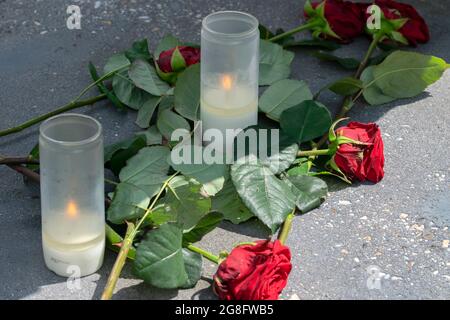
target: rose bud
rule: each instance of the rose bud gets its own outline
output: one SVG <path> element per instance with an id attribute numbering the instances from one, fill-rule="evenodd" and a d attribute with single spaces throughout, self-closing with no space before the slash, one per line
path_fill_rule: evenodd
<path id="1" fill-rule="evenodd" d="M 177 47 L 161 52 L 157 61 L 156 62 L 156 68 L 159 76 L 165 81 L 169 82 L 170 84 L 174 84 L 176 80 L 179 73 L 189 66 L 200 62 L 200 50 L 201 49 L 187 46 L 177 46 Z"/>
<path id="2" fill-rule="evenodd" d="M 308 25 L 311 23 L 315 25 L 311 28 L 314 37 L 330 38 L 342 42 L 348 42 L 363 33 L 365 24 L 363 12 L 358 4 L 349 1 L 333 0 L 325 0 L 321 2 L 312 3 L 312 5 L 309 0 L 305 2 L 304 10 L 304 14 L 308 21 Z"/>
<path id="3" fill-rule="evenodd" d="M 415 46 L 419 43 L 425 43 L 429 41 L 430 37 L 428 26 L 423 18 L 419 14 L 414 7 L 408 4 L 401 3 L 391 0 L 376 0 L 375 4 L 380 7 L 382 13 L 381 16 L 381 31 L 389 39 L 402 44 Z M 366 31 L 370 34 L 376 33 L 379 30 L 370 30 L 366 28 Z M 366 17 L 371 13 L 366 13 Z"/>
<path id="4" fill-rule="evenodd" d="M 213 289 L 220 299 L 227 300 L 277 300 L 279 295 L 287 283 L 287 279 L 292 267 L 290 262 L 291 256 L 289 248 L 281 243 L 278 239 L 273 242 L 266 240 L 261 240 L 251 244 L 240 245 L 234 248 L 224 261 L 220 264 L 214 278 Z"/>
<path id="5" fill-rule="evenodd" d="M 384 175 L 384 158 L 383 143 L 380 130 L 377 124 L 373 123 L 366 124 L 357 122 L 350 122 L 347 126 L 341 127 L 334 132 L 330 128 L 330 149 L 335 149 L 335 153 L 332 158 L 328 163 L 331 168 L 343 175 L 346 179 L 363 181 L 367 180 L 376 183 L 380 181 Z"/>

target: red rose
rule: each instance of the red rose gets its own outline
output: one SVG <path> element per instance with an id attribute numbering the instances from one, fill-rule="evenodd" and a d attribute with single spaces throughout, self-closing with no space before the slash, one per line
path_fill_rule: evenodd
<path id="1" fill-rule="evenodd" d="M 405 44 L 409 44 L 415 46 L 419 43 L 425 43 L 429 41 L 430 37 L 428 26 L 425 21 L 412 5 L 401 3 L 391 0 L 376 0 L 375 4 L 381 8 L 385 19 L 392 21 L 400 19 L 406 19 L 406 21 L 399 26 L 392 32 L 390 32 L 386 35 L 391 39 Z M 394 33 L 393 32 L 398 32 L 400 35 Z"/>
<path id="2" fill-rule="evenodd" d="M 220 299 L 227 300 L 276 300 L 283 289 L 286 285 L 288 276 L 292 267 L 290 262 L 291 256 L 289 248 L 276 239 L 274 242 L 267 240 L 260 240 L 253 244 L 241 245 L 234 248 L 228 256 L 219 266 L 214 278 L 213 289 Z"/>
<path id="3" fill-rule="evenodd" d="M 337 150 L 332 160 L 339 170 L 350 180 L 357 179 L 361 181 L 368 180 L 375 183 L 379 182 L 384 177 L 384 158 L 383 143 L 380 130 L 377 124 L 373 123 L 365 124 L 357 122 L 350 122 L 347 126 L 336 129 L 336 140 L 338 144 Z"/>
<path id="4" fill-rule="evenodd" d="M 365 24 L 363 12 L 360 5 L 349 1 L 335 0 L 323 0 L 325 1 L 310 4 L 309 1 L 306 2 L 304 10 L 305 17 L 308 19 L 308 23 L 316 22 L 318 26 L 312 27 L 313 35 L 336 39 L 346 42 L 355 38 L 363 33 Z"/>
<path id="5" fill-rule="evenodd" d="M 182 71 L 189 66 L 200 62 L 200 49 L 192 47 L 184 46 L 177 46 L 177 47 L 161 52 L 158 59 L 156 63 L 158 73 L 162 79 L 170 83 L 174 84 L 176 80 L 178 73 Z"/>

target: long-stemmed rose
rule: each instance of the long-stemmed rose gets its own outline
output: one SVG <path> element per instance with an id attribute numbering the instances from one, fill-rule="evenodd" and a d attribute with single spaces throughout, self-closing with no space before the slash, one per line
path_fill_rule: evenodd
<path id="1" fill-rule="evenodd" d="M 305 30 L 311 30 L 314 37 L 320 37 L 333 39 L 342 42 L 348 42 L 360 35 L 364 32 L 364 16 L 360 6 L 357 4 L 349 1 L 335 0 L 324 0 L 320 2 L 311 3 L 309 0 L 305 2 L 304 10 L 304 14 L 307 20 L 307 23 L 291 30 L 273 37 L 270 41 L 276 41 L 293 34 Z"/>
<path id="2" fill-rule="evenodd" d="M 292 267 L 290 262 L 291 258 L 290 250 L 278 240 L 273 241 L 267 240 L 261 240 L 251 244 L 240 245 L 234 248 L 224 261 L 221 262 L 214 277 L 213 289 L 220 299 L 227 300 L 276 300 L 287 283 L 287 279 Z"/>
<path id="3" fill-rule="evenodd" d="M 178 74 L 186 68 L 191 65 L 196 64 L 200 62 L 200 49 L 188 46 L 178 46 L 171 49 L 161 52 L 155 64 L 159 76 L 164 80 L 171 84 L 175 84 Z"/>

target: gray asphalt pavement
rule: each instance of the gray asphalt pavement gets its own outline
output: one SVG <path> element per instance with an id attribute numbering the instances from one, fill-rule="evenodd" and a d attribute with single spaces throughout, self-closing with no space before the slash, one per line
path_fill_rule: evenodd
<path id="1" fill-rule="evenodd" d="M 293 254 L 293 268 L 288 285 L 282 297 L 288 299 L 450 299 L 450 293 L 450 129 L 450 71 L 442 79 L 418 97 L 376 107 L 358 104 L 350 114 L 352 119 L 364 122 L 377 121 L 383 133 L 386 160 L 385 177 L 378 185 L 358 184 L 345 188 L 337 182 L 322 207 L 296 219 L 288 242 Z M 0 0 L 0 128 L 6 128 L 51 110 L 70 101 L 90 82 L 87 65 L 90 60 L 100 67 L 111 54 L 129 47 L 134 39 L 147 37 L 153 48 L 165 33 L 171 33 L 185 40 L 198 42 L 202 17 L 213 11 L 229 9 L 248 11 L 269 27 L 293 28 L 299 24 L 302 1 L 247 0 L 225 1 L 221 0 L 195 1 L 114 0 L 108 1 Z M 97 274 L 82 278 L 82 290 L 68 290 L 65 281 L 45 268 L 41 248 L 39 190 L 35 184 L 24 184 L 20 175 L 5 167 L 0 168 L 0 299 L 98 299 L 116 255 L 108 251 L 105 264 Z M 128 267 L 117 284 L 116 299 L 214 299 L 208 280 L 215 269 L 209 262 L 204 262 L 204 277 L 195 288 L 188 290 L 162 290 L 149 287 L 133 277 Z M 431 42 L 416 49 L 450 60 L 450 39 L 448 35 L 450 2 L 416 0 L 408 2 L 416 6 L 431 26 Z M 305 80 L 314 92 L 333 80 L 350 74 L 330 63 L 320 62 L 310 55 L 310 50 L 298 49 L 293 64 L 293 78 Z M 135 113 L 118 113 L 108 102 L 78 110 L 101 120 L 105 131 L 105 143 L 109 144 L 130 136 L 138 129 L 134 124 Z M 219 252 L 241 241 L 264 236 L 264 229 L 254 223 L 237 226 L 225 223 L 202 241 L 202 246 L 214 252 Z M 15 135 L 0 138 L 0 154 L 22 155 L 28 152 L 38 140 L 37 126 Z M 66 7 L 71 4 L 80 5 L 82 14 L 81 30 L 67 30 L 66 25 Z M 362 38 L 339 50 L 339 54 L 360 58 L 368 45 L 367 39 Z M 336 96 L 326 93 L 321 100 L 334 111 L 341 101 Z M 378 280 L 380 285 L 373 289 L 373 279 Z M 302 33 L 301 38 L 310 36 Z"/>

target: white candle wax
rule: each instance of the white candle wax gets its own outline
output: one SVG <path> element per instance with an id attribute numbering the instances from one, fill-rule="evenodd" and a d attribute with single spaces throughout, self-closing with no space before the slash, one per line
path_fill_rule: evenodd
<path id="1" fill-rule="evenodd" d="M 228 152 L 232 150 L 233 144 L 233 139 L 229 141 L 225 139 L 226 135 L 226 129 L 244 129 L 249 126 L 257 125 L 258 100 L 257 96 L 251 88 L 237 85 L 231 91 L 224 88 L 212 88 L 204 87 L 202 94 L 201 105 L 201 113 L 202 127 L 203 131 L 213 128 L 219 130 L 223 136 L 225 151 Z"/>
<path id="2" fill-rule="evenodd" d="M 99 269 L 102 265 L 105 246 L 105 241 L 104 220 L 98 215 L 78 209 L 74 203 L 69 203 L 63 214 L 59 212 L 48 213 L 42 220 L 42 240 L 44 256 L 45 261 L 48 268 L 57 274 L 63 276 L 70 276 L 79 271 L 79 277 L 93 273 Z"/>

